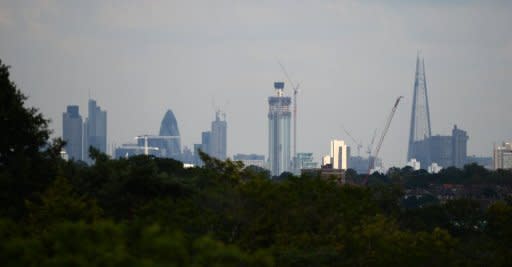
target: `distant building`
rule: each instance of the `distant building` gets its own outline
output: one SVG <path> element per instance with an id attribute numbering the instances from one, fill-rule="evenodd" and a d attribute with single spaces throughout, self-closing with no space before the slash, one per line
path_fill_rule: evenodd
<path id="1" fill-rule="evenodd" d="M 448 136 L 434 135 L 428 139 L 430 147 L 430 157 L 431 155 L 430 161 L 422 162 L 420 163 L 426 168 L 432 164 L 432 163 L 436 163 L 440 166 L 445 167 L 453 166 L 453 153 L 452 155 L 453 147 L 452 136 Z"/>
<path id="2" fill-rule="evenodd" d="M 165 157 L 172 158 L 177 160 L 181 160 L 181 142 L 179 130 L 177 121 L 172 111 L 169 108 L 166 112 L 162 120 L 159 133 L 160 139 L 154 137 L 152 140 L 151 146 L 159 147 L 161 157 Z"/>
<path id="3" fill-rule="evenodd" d="M 348 160 L 348 168 L 355 170 L 357 173 L 362 174 L 366 173 L 368 172 L 369 164 L 369 160 L 368 158 L 364 158 L 360 156 L 352 157 L 351 155 Z"/>
<path id="4" fill-rule="evenodd" d="M 452 133 L 452 165 L 458 168 L 463 168 L 466 163 L 467 159 L 467 142 L 469 138 L 466 132 L 460 129 L 459 130 L 455 124 Z"/>
<path id="5" fill-rule="evenodd" d="M 183 163 L 187 163 L 190 164 L 195 165 L 195 161 L 193 151 L 192 151 L 186 146 L 185 146 L 182 153 L 181 160 Z"/>
<path id="6" fill-rule="evenodd" d="M 276 91 L 276 96 L 271 96 L 268 98 L 269 108 L 268 116 L 269 124 L 269 129 L 268 156 L 270 171 L 273 176 L 277 176 L 284 172 L 290 172 L 292 171 L 290 159 L 291 160 L 290 142 L 291 144 L 290 127 L 291 114 L 290 110 L 291 98 L 284 96 L 284 82 L 275 82 L 274 87 Z"/>
<path id="7" fill-rule="evenodd" d="M 332 166 L 333 169 L 341 169 L 346 170 L 348 165 L 349 151 L 348 147 L 343 140 L 331 140 L 330 145 L 330 153 L 328 156 L 324 156 L 322 164 L 325 166 L 328 165 Z"/>
<path id="8" fill-rule="evenodd" d="M 466 164 L 472 164 L 474 163 L 484 167 L 488 169 L 492 169 L 494 168 L 493 163 L 493 158 L 491 157 L 486 157 L 478 156 L 472 155 L 474 156 L 467 156 L 465 165 Z"/>
<path id="9" fill-rule="evenodd" d="M 409 161 L 413 158 L 421 162 L 422 165 L 427 166 L 431 164 L 430 153 L 430 148 L 428 139 L 431 137 L 431 127 L 429 105 L 426 80 L 424 59 L 420 57 L 418 52 L 416 63 L 416 68 L 414 86 L 412 101 L 411 121 L 409 135 L 407 161 Z"/>
<path id="10" fill-rule="evenodd" d="M 298 170 L 307 169 L 314 169 L 318 167 L 318 163 L 316 162 L 314 162 L 313 153 L 297 153 L 297 157 L 296 160 L 297 164 L 297 168 Z"/>
<path id="11" fill-rule="evenodd" d="M 493 158 L 494 168 L 495 170 L 500 169 L 512 169 L 512 142 L 506 142 L 499 146 L 494 148 Z"/>
<path id="12" fill-rule="evenodd" d="M 223 119 L 221 119 L 221 115 L 219 111 L 217 111 L 215 121 L 212 122 L 211 127 L 210 145 L 209 148 L 210 155 L 218 159 L 225 160 L 227 157 L 227 123 L 225 119 L 225 115 L 223 113 Z"/>
<path id="13" fill-rule="evenodd" d="M 264 155 L 250 154 L 237 154 L 233 156 L 233 160 L 243 162 L 244 166 L 251 166 L 251 165 L 263 168 L 265 168 L 265 157 Z"/>
<path id="14" fill-rule="evenodd" d="M 421 163 L 415 159 L 414 158 L 410 159 L 407 163 L 406 166 L 412 167 L 414 171 L 415 170 L 419 170 L 421 167 Z"/>
<path id="15" fill-rule="evenodd" d="M 141 146 L 137 144 L 124 144 L 119 147 L 115 148 L 114 153 L 114 158 L 116 159 L 127 158 L 138 155 L 145 155 L 146 153 L 146 148 L 147 150 L 147 154 L 150 155 L 158 157 L 159 156 L 159 149 L 156 147 L 149 147 Z"/>
<path id="16" fill-rule="evenodd" d="M 201 133 L 201 148 L 202 152 L 203 152 L 210 155 L 211 154 L 210 149 L 211 132 L 210 131 L 206 131 Z"/>
<path id="17" fill-rule="evenodd" d="M 84 123 L 84 133 L 85 137 L 82 139 L 84 140 L 83 153 L 84 154 L 83 159 L 87 159 L 88 163 L 92 161 L 88 158 L 89 147 L 93 147 L 97 149 L 101 152 L 106 153 L 107 143 L 107 112 L 101 109 L 97 104 L 95 100 L 89 99 L 88 104 L 88 117 Z"/>
<path id="18" fill-rule="evenodd" d="M 435 174 L 441 171 L 442 169 L 443 168 L 436 163 L 432 163 L 428 168 L 428 170 L 427 171 L 432 174 Z"/>
<path id="19" fill-rule="evenodd" d="M 62 136 L 64 141 L 66 141 L 65 151 L 68 159 L 77 160 L 75 161 L 82 160 L 83 130 L 82 125 L 83 123 L 82 118 L 79 113 L 79 107 L 75 105 L 67 106 L 67 111 L 63 113 L 62 127 L 63 131 Z"/>
<path id="20" fill-rule="evenodd" d="M 416 160 L 420 162 L 424 169 L 431 165 L 432 163 L 436 163 L 440 166 L 445 168 L 447 167 L 454 166 L 458 168 L 463 168 L 467 161 L 467 141 L 469 138 L 466 131 L 459 129 L 455 124 L 451 136 L 433 135 L 423 140 L 414 143 L 414 150 L 417 157 Z"/>

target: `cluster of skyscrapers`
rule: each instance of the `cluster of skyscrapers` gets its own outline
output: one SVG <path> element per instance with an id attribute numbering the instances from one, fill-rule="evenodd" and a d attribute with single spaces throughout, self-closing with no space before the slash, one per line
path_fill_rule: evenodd
<path id="1" fill-rule="evenodd" d="M 510 142 L 494 148 L 493 159 L 486 157 L 467 157 L 467 143 L 469 138 L 466 132 L 454 125 L 450 136 L 432 135 L 424 60 L 418 55 L 416 62 L 416 68 L 407 156 L 408 164 L 416 169 L 422 168 L 434 172 L 450 166 L 461 168 L 466 164 L 475 162 L 487 167 L 502 168 L 512 168 L 512 146 Z M 142 154 L 171 158 L 195 165 L 202 165 L 198 151 L 202 151 L 213 157 L 223 160 L 227 158 L 227 124 L 224 113 L 217 111 L 210 130 L 201 133 L 201 144 L 193 144 L 193 151 L 185 147 L 182 152 L 180 134 L 176 118 L 171 110 L 167 110 L 162 120 L 159 135 L 141 135 L 136 137 L 136 143 L 124 144 L 114 150 L 114 157 L 119 158 Z M 284 95 L 284 82 L 274 82 L 275 95 L 268 97 L 268 159 L 264 155 L 248 154 L 236 154 L 233 159 L 242 161 L 247 165 L 253 165 L 269 169 L 273 177 L 286 172 L 299 173 L 301 169 L 315 169 L 317 164 L 314 160 L 312 153 L 299 153 L 291 156 L 291 125 L 292 113 L 290 109 L 292 102 L 291 97 Z M 91 162 L 88 156 L 88 148 L 93 147 L 106 154 L 107 146 L 107 113 L 98 106 L 95 100 L 88 101 L 88 117 L 83 121 L 77 105 L 69 105 L 63 115 L 63 138 L 67 143 L 65 151 L 69 159 Z M 322 158 L 322 167 L 338 170 L 354 169 L 360 173 L 367 172 L 370 160 L 371 147 L 368 158 L 350 156 L 350 147 L 342 140 L 330 140 L 330 153 Z M 381 160 L 375 158 L 376 166 L 380 166 Z"/>
<path id="2" fill-rule="evenodd" d="M 88 155 L 89 147 L 93 147 L 106 154 L 107 146 L 107 112 L 98 106 L 95 100 L 90 99 L 88 102 L 88 117 L 83 121 L 79 111 L 79 107 L 76 105 L 67 106 L 67 110 L 63 114 L 63 132 L 62 137 L 67 143 L 65 150 L 68 158 L 74 160 L 81 160 L 86 162 L 90 162 L 90 159 Z"/>

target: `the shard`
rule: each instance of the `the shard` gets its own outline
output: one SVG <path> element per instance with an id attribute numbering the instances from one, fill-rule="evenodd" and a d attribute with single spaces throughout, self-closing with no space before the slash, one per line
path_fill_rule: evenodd
<path id="1" fill-rule="evenodd" d="M 416 64 L 416 68 L 413 97 L 410 130 L 407 161 L 408 161 L 414 158 L 419 161 L 423 166 L 427 166 L 431 163 L 430 146 L 429 142 L 431 135 L 431 128 L 428 97 L 424 61 L 418 53 Z"/>

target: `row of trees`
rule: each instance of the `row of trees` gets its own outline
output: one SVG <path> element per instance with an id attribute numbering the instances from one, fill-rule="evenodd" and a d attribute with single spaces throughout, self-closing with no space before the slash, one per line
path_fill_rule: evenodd
<path id="1" fill-rule="evenodd" d="M 512 208 L 507 202 L 498 202 L 486 210 L 470 200 L 462 200 L 410 210 L 401 206 L 402 184 L 363 186 L 338 186 L 335 181 L 288 175 L 277 181 L 268 179 L 268 173 L 257 168 L 246 168 L 239 162 L 218 160 L 202 154 L 205 167 L 184 169 L 178 161 L 143 156 L 114 160 L 92 149 L 91 156 L 95 162 L 91 167 L 81 162 L 67 162 L 58 157 L 63 144 L 60 140 L 49 141 L 48 121 L 36 110 L 24 107 L 24 97 L 9 78 L 8 68 L 0 63 L 0 126 L 4 129 L 0 151 L 0 258 L 3 266 L 380 266 L 401 265 L 420 266 L 459 265 L 464 266 L 481 265 L 506 266 L 512 259 L 509 244 L 512 240 Z M 29 128 L 22 122 L 31 121 Z M 397 179 L 405 179 L 402 173 Z"/>

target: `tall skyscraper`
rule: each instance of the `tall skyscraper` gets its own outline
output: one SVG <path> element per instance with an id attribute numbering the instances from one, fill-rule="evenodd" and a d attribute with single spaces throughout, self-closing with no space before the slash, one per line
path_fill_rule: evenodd
<path id="1" fill-rule="evenodd" d="M 85 154 L 83 158 L 88 160 L 88 155 L 89 147 L 93 147 L 106 154 L 107 146 L 107 112 L 101 109 L 97 104 L 95 100 L 89 99 L 88 104 L 88 117 L 84 124 L 84 133 L 85 137 L 84 140 L 83 153 Z"/>
<path id="2" fill-rule="evenodd" d="M 411 120 L 407 160 L 408 161 L 414 158 L 421 162 L 422 165 L 426 166 L 430 164 L 431 160 L 429 139 L 431 135 L 431 128 L 428 97 L 424 61 L 418 54 L 416 64 L 416 68 L 413 97 L 412 106 Z"/>
<path id="3" fill-rule="evenodd" d="M 159 134 L 160 137 L 159 144 L 154 144 L 165 151 L 161 156 L 171 158 L 178 160 L 182 159 L 181 158 L 181 146 L 180 135 L 177 121 L 172 111 L 173 110 L 167 110 L 162 120 L 160 129 Z"/>
<path id="4" fill-rule="evenodd" d="M 211 156 L 223 160 L 227 158 L 227 124 L 225 118 L 221 119 L 221 113 L 217 110 L 215 121 L 212 122 L 211 127 L 211 131 L 209 151 Z"/>
<path id="5" fill-rule="evenodd" d="M 467 144 L 468 136 L 466 132 L 460 129 L 459 130 L 455 124 L 454 127 L 452 131 L 452 148 L 453 166 L 460 168 L 464 167 L 467 161 Z"/>
<path id="6" fill-rule="evenodd" d="M 275 82 L 274 87 L 276 91 L 276 96 L 272 96 L 268 97 L 269 107 L 268 117 L 269 121 L 269 165 L 271 173 L 274 176 L 280 175 L 283 172 L 290 172 L 292 171 L 290 159 L 290 126 L 291 114 L 290 110 L 291 98 L 284 96 L 284 82 Z"/>
<path id="7" fill-rule="evenodd" d="M 63 113 L 63 131 L 62 135 L 63 139 L 67 142 L 65 149 L 68 155 L 69 159 L 78 160 L 82 160 L 82 145 L 83 139 L 82 118 L 79 113 L 79 107 L 75 105 L 67 106 L 67 111 Z"/>
<path id="8" fill-rule="evenodd" d="M 201 133 L 201 147 L 200 149 L 205 153 L 209 155 L 211 154 L 210 149 L 211 136 L 211 132 L 210 131 L 206 131 Z"/>

